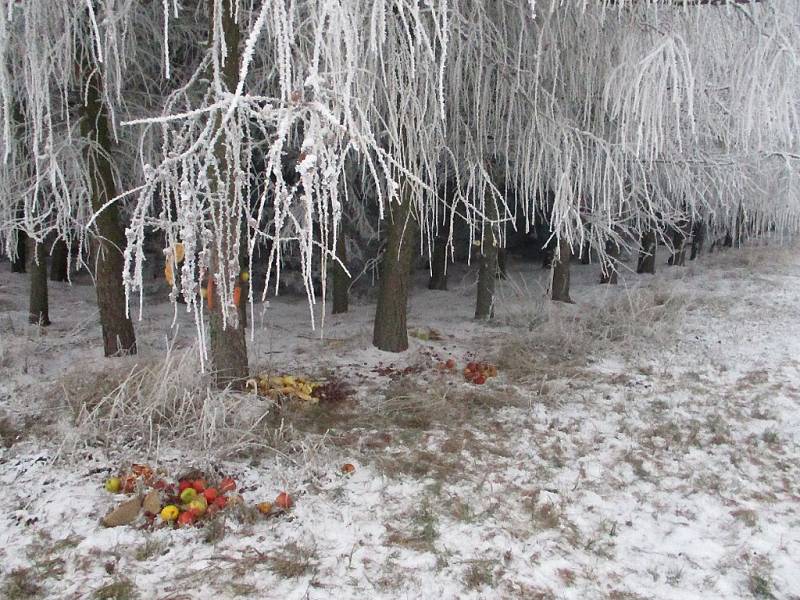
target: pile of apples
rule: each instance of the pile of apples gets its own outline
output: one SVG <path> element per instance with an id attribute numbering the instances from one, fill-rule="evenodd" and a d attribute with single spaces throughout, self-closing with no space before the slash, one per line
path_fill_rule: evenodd
<path id="1" fill-rule="evenodd" d="M 234 505 L 242 502 L 241 496 L 236 495 L 226 496 L 226 493 L 236 491 L 236 483 L 232 478 L 226 477 L 221 480 L 217 486 L 207 486 L 207 482 L 203 479 L 179 481 L 177 493 L 171 488 L 164 495 L 163 504 L 159 514 L 163 522 L 168 523 L 174 522 L 179 527 L 192 525 L 199 520 L 205 517 L 210 518 L 230 504 Z"/>
<path id="2" fill-rule="evenodd" d="M 245 503 L 242 496 L 236 493 L 238 483 L 231 477 L 223 477 L 213 486 L 203 477 L 179 479 L 177 485 L 155 477 L 153 470 L 144 465 L 133 465 L 130 473 L 107 479 L 104 487 L 108 492 L 115 493 L 133 494 L 146 492 L 142 506 L 148 520 L 153 523 L 158 516 L 161 523 L 181 527 L 187 527 L 212 518 L 222 510 Z M 281 491 L 273 502 L 261 502 L 255 506 L 261 513 L 271 515 L 289 510 L 293 505 L 293 501 L 287 492 Z"/>
<path id="3" fill-rule="evenodd" d="M 483 362 L 469 362 L 463 372 L 466 381 L 478 385 L 486 383 L 487 379 L 497 376 L 498 372 L 496 366 Z"/>

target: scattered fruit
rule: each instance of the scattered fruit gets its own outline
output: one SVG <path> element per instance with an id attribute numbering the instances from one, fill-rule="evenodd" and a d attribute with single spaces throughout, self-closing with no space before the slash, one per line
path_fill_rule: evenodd
<path id="1" fill-rule="evenodd" d="M 497 370 L 496 366 L 486 363 L 481 363 L 469 362 L 463 372 L 466 381 L 470 382 L 477 385 L 483 385 L 488 379 L 497 375 Z"/>
<path id="2" fill-rule="evenodd" d="M 192 482 L 188 480 L 180 480 L 179 483 L 179 493 L 181 493 L 186 489 L 190 487 L 192 487 Z"/>
<path id="3" fill-rule="evenodd" d="M 198 479 L 192 482 L 192 486 L 196 491 L 196 492 L 200 493 L 204 492 L 204 491 L 206 487 L 206 482 L 202 479 Z"/>
<path id="4" fill-rule="evenodd" d="M 263 514 L 269 514 L 272 510 L 273 506 L 272 503 L 268 502 L 261 502 L 256 505 L 257 510 Z"/>
<path id="5" fill-rule="evenodd" d="M 106 491 L 112 493 L 116 493 L 120 492 L 122 486 L 122 482 L 120 478 L 116 477 L 111 477 L 106 481 L 105 486 Z"/>
<path id="6" fill-rule="evenodd" d="M 276 498 L 274 505 L 282 509 L 287 510 L 291 508 L 293 504 L 293 502 L 289 494 L 284 491 L 281 491 Z"/>
<path id="7" fill-rule="evenodd" d="M 445 365 L 447 369 L 454 369 L 456 366 L 456 361 L 451 358 L 446 361 Z"/>
<path id="8" fill-rule="evenodd" d="M 313 395 L 314 389 L 320 385 L 313 383 L 303 378 L 290 375 L 274 376 L 263 375 L 250 379 L 246 382 L 246 388 L 255 392 L 260 395 L 276 399 L 287 398 L 300 400 L 313 403 L 319 402 L 317 398 Z"/>
<path id="9" fill-rule="evenodd" d="M 229 477 L 225 477 L 220 483 L 219 488 L 219 492 L 223 494 L 229 492 L 236 491 L 236 483 L 234 479 Z"/>
<path id="10" fill-rule="evenodd" d="M 197 498 L 198 495 L 196 490 L 192 487 L 186 487 L 180 494 L 180 499 L 184 504 L 188 504 L 192 501 Z"/>
<path id="11" fill-rule="evenodd" d="M 196 517 L 194 513 L 190 511 L 186 511 L 179 514 L 177 520 L 178 527 L 189 526 L 195 523 Z"/>
<path id="12" fill-rule="evenodd" d="M 198 516 L 202 516 L 206 511 L 208 507 L 207 501 L 204 496 L 199 496 L 188 504 L 188 510 L 194 513 Z"/>
<path id="13" fill-rule="evenodd" d="M 354 465 L 350 463 L 345 463 L 341 468 L 341 472 L 345 474 L 351 474 L 355 471 L 355 467 Z"/>
<path id="14" fill-rule="evenodd" d="M 223 509 L 227 506 L 228 502 L 228 498 L 225 496 L 218 496 L 214 499 L 213 504 L 213 506 L 218 508 L 219 509 Z"/>
<path id="15" fill-rule="evenodd" d="M 211 487 L 207 488 L 203 491 L 203 495 L 208 503 L 213 503 L 218 496 L 218 492 L 216 488 Z"/>
<path id="16" fill-rule="evenodd" d="M 160 512 L 160 516 L 162 520 L 166 522 L 170 522 L 176 520 L 179 516 L 180 512 L 177 506 L 173 505 L 166 505 Z"/>

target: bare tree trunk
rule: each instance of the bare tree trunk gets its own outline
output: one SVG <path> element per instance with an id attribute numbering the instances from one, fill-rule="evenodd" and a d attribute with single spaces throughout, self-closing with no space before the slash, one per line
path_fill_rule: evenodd
<path id="1" fill-rule="evenodd" d="M 55 243 L 52 250 L 50 269 L 50 280 L 57 282 L 64 282 L 68 281 L 68 260 L 69 248 L 64 240 L 59 239 Z"/>
<path id="2" fill-rule="evenodd" d="M 692 239 L 690 260 L 695 260 L 702 251 L 705 239 L 706 229 L 705 223 L 702 221 L 696 221 L 692 227 Z"/>
<path id="3" fill-rule="evenodd" d="M 657 242 L 656 233 L 654 229 L 649 229 L 641 235 L 641 244 L 636 272 L 640 274 L 644 273 L 655 274 L 655 262 Z"/>
<path id="4" fill-rule="evenodd" d="M 581 247 L 581 255 L 580 260 L 582 265 L 589 265 L 591 261 L 591 246 L 587 238 L 583 243 Z M 591 223 L 586 226 L 586 231 L 587 235 L 591 234 Z"/>
<path id="5" fill-rule="evenodd" d="M 507 279 L 507 250 L 504 246 L 504 248 L 498 248 L 498 266 L 497 277 L 500 279 Z"/>
<path id="6" fill-rule="evenodd" d="M 335 262 L 333 266 L 333 306 L 332 310 L 333 314 L 340 314 L 347 313 L 349 309 L 349 290 L 352 280 L 348 273 L 342 265 L 347 265 L 346 238 L 343 225 L 339 230 L 336 246 L 336 256 L 339 262 Z"/>
<path id="7" fill-rule="evenodd" d="M 16 229 L 16 257 L 12 258 L 11 267 L 13 273 L 26 273 L 27 251 L 27 240 L 28 236 L 22 231 Z"/>
<path id="8" fill-rule="evenodd" d="M 402 352 L 408 348 L 407 322 L 407 309 L 410 273 L 413 256 L 417 225 L 413 212 L 413 193 L 406 183 L 401 191 L 402 197 L 400 205 L 388 207 L 390 212 L 387 219 L 387 246 L 381 264 L 378 298 L 374 324 L 373 343 L 378 349 L 391 352 Z"/>
<path id="9" fill-rule="evenodd" d="M 677 223 L 674 227 L 672 233 L 672 238 L 673 252 L 669 259 L 668 263 L 673 266 L 685 266 L 685 259 L 687 240 L 691 232 L 689 220 Z"/>
<path id="10" fill-rule="evenodd" d="M 219 294 L 219 285 L 211 285 L 209 318 L 210 360 L 216 384 L 221 387 L 244 385 L 249 373 L 245 334 L 246 324 L 246 303 L 240 292 L 238 307 L 229 307 L 228 318 L 224 319 L 222 299 Z M 222 73 L 224 84 L 230 92 L 237 88 L 241 53 L 240 46 L 240 34 L 230 0 L 221 0 L 222 15 L 215 15 L 215 1 L 209 0 L 209 13 L 214 20 L 220 18 L 227 54 Z M 235 244 L 236 228 L 242 229 L 243 223 L 231 223 L 228 231 L 215 231 L 214 235 L 222 238 L 222 257 L 215 248 L 212 255 L 210 281 L 215 284 L 221 281 L 234 282 L 242 289 L 240 248 Z M 215 149 L 218 166 L 218 179 L 212 182 L 212 190 L 217 191 L 220 210 L 224 211 L 228 203 L 234 201 L 234 187 L 233 178 L 237 175 L 229 172 L 230 167 L 226 158 L 227 141 L 222 134 Z M 210 38 L 215 33 L 212 27 Z"/>
<path id="11" fill-rule="evenodd" d="M 126 314 L 126 300 L 123 287 L 123 250 L 125 246 L 125 239 L 116 204 L 112 204 L 101 210 L 108 201 L 117 195 L 112 169 L 109 159 L 112 147 L 107 116 L 103 103 L 101 74 L 85 60 L 81 66 L 84 79 L 85 102 L 82 106 L 81 133 L 90 143 L 86 146 L 85 154 L 92 186 L 91 206 L 96 215 L 95 224 L 97 229 L 93 252 L 95 271 L 95 285 L 104 342 L 105 356 L 113 356 L 136 353 L 136 340 L 132 323 Z"/>
<path id="12" fill-rule="evenodd" d="M 567 240 L 561 239 L 558 244 L 555 255 L 553 259 L 553 272 L 552 277 L 551 296 L 552 300 L 557 301 L 572 303 L 569 293 L 570 283 L 570 271 L 571 249 Z"/>
<path id="13" fill-rule="evenodd" d="M 617 265 L 620 255 L 620 249 L 617 243 L 609 239 L 606 243 L 606 253 L 608 258 L 603 260 L 601 267 L 601 276 L 600 283 L 605 284 L 616 285 L 618 282 L 618 276 Z"/>
<path id="14" fill-rule="evenodd" d="M 448 283 L 446 270 L 448 238 L 442 235 L 437 235 L 434 241 L 434 247 L 431 259 L 431 275 L 428 285 L 428 289 L 445 291 L 448 289 L 447 284 Z"/>
<path id="15" fill-rule="evenodd" d="M 28 238 L 28 262 L 27 269 L 30 276 L 29 315 L 29 323 L 47 326 L 51 324 L 49 314 L 47 272 L 46 255 L 44 251 L 44 244 L 38 243 L 32 238 Z"/>
<path id="16" fill-rule="evenodd" d="M 498 268 L 498 248 L 499 238 L 496 221 L 498 212 L 495 200 L 487 192 L 486 201 L 486 220 L 483 225 L 483 242 L 479 273 L 475 314 L 475 318 L 481 320 L 488 320 L 492 318 L 494 313 L 494 302 L 495 286 Z"/>

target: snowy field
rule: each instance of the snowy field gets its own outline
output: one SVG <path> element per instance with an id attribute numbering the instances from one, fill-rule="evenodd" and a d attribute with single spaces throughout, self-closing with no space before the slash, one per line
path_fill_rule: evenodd
<path id="1" fill-rule="evenodd" d="M 132 598 L 170 600 L 201 598 L 384 598 L 657 599 L 800 598 L 800 254 L 794 250 L 759 247 L 705 256 L 685 268 L 660 267 L 656 277 L 622 274 L 619 287 L 597 286 L 597 266 L 573 266 L 572 305 L 553 305 L 543 299 L 544 272 L 531 264 L 511 263 L 510 278 L 500 284 L 496 324 L 472 322 L 476 271 L 452 272 L 449 292 L 427 291 L 420 271 L 410 306 L 411 350 L 399 356 L 380 353 L 370 346 L 374 306 L 367 298 L 355 302 L 349 315 L 325 318 L 324 338 L 311 329 L 304 300 L 280 298 L 256 309 L 256 341 L 250 344 L 252 370 L 321 376 L 334 372 L 357 390 L 353 399 L 334 405 L 278 408 L 253 396 L 208 401 L 196 422 L 176 423 L 175 440 L 150 437 L 135 412 L 116 421 L 82 414 L 143 365 L 158 373 L 168 344 L 186 386 L 198 385 L 191 318 L 180 312 L 175 319 L 166 298 L 149 297 L 143 320 L 136 323 L 140 355 L 123 359 L 103 359 L 93 287 L 79 278 L 73 286 L 51 283 L 51 328 L 27 326 L 27 280 L 3 267 L 0 276 L 0 477 L 4 492 L 0 523 L 0 598 Z M 103 489 L 105 478 L 134 461 L 163 469 L 173 477 L 192 467 L 235 476 L 247 505 L 201 529 L 102 528 L 97 521 L 120 500 Z M 479 387 L 434 366 L 452 356 L 461 368 L 470 359 L 497 364 L 500 375 Z M 248 507 L 274 496 L 287 489 L 297 502 L 290 513 L 267 519 Z M 214 429 L 213 408 L 227 407 L 230 430 Z M 250 428 L 245 443 L 233 438 L 236 422 Z M 357 466 L 350 476 L 339 473 L 343 462 Z M 244 451 L 222 457 L 240 441 Z M 146 402 L 161 402 L 156 387 Z"/>

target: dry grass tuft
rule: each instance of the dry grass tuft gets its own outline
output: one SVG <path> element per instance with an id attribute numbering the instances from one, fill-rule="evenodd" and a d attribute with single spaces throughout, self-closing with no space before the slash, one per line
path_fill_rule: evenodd
<path id="1" fill-rule="evenodd" d="M 126 371 L 78 377 L 73 375 L 65 380 L 63 390 L 76 422 L 78 440 L 90 440 L 119 450 L 123 440 L 124 448 L 148 456 L 157 456 L 161 446 L 190 449 L 210 460 L 272 448 L 277 434 L 268 418 L 274 411 L 274 404 L 252 394 L 214 388 L 209 377 L 201 375 L 199 351 L 196 347 L 183 353 L 170 349 L 162 360 L 138 363 Z"/>

